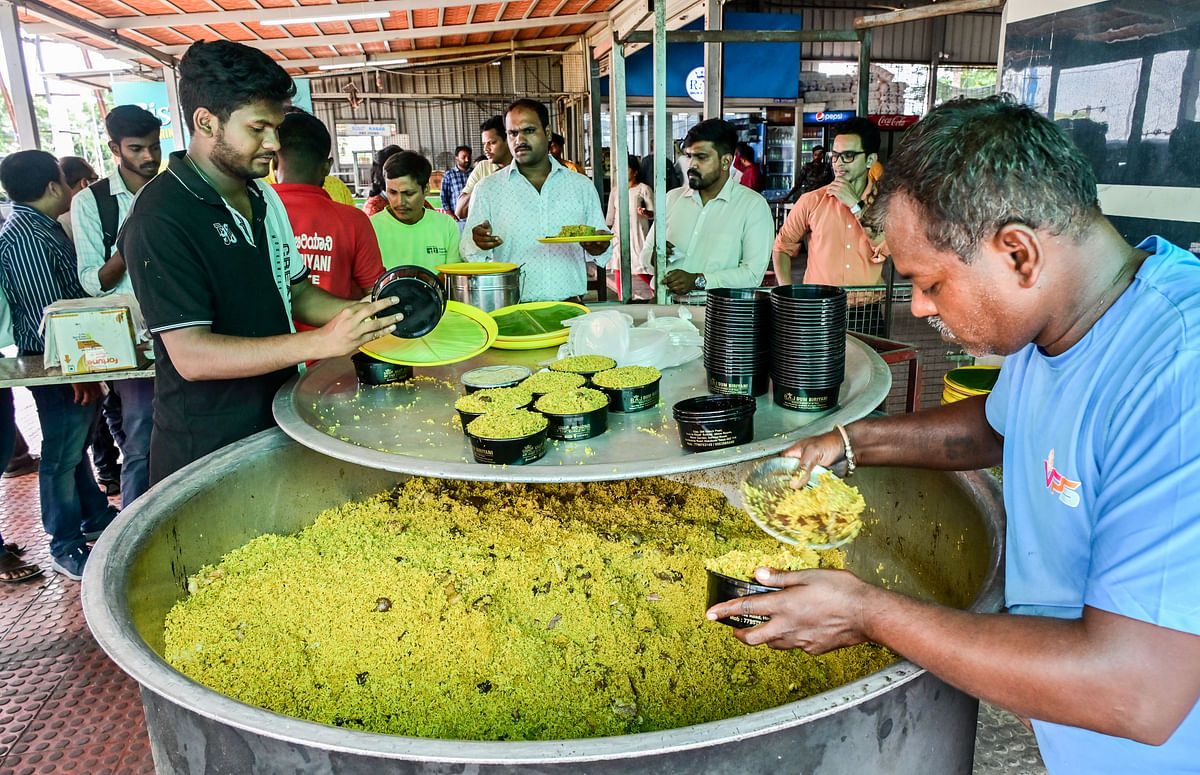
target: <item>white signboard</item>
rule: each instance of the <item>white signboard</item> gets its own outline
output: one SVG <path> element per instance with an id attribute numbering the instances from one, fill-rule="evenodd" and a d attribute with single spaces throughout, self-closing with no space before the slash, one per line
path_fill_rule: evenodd
<path id="1" fill-rule="evenodd" d="M 390 137 L 396 134 L 396 124 L 387 123 L 383 124 L 338 124 L 338 133 L 347 136 L 372 137 Z"/>
<path id="2" fill-rule="evenodd" d="M 703 103 L 705 94 L 705 68 L 703 66 L 692 69 L 688 74 L 685 83 L 685 88 L 687 93 L 690 98 L 699 103 Z"/>

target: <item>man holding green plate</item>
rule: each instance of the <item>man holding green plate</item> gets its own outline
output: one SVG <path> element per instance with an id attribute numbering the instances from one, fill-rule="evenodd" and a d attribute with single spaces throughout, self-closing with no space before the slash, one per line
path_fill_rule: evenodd
<path id="1" fill-rule="evenodd" d="M 521 301 L 579 301 L 586 291 L 588 257 L 602 267 L 609 259 L 611 234 L 601 241 L 578 236 L 569 242 L 543 243 L 538 240 L 558 236 L 564 227 L 588 226 L 600 233 L 606 226 L 598 195 L 589 179 L 564 167 L 549 155 L 549 112 L 543 103 L 525 98 L 511 104 L 505 114 L 508 143 L 515 163 L 480 181 L 472 195 L 460 253 L 466 261 L 480 261 L 489 252 L 493 260 L 514 263 L 521 267 Z"/>

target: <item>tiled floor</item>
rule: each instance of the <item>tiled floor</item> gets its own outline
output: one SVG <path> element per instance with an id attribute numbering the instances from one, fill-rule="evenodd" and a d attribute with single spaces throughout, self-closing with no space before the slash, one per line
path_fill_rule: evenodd
<path id="1" fill-rule="evenodd" d="M 42 578 L 19 585 L 0 584 L 0 775 L 48 775 L 52 773 L 79 773 L 83 775 L 134 775 L 154 773 L 138 688 L 100 649 L 89 632 L 80 606 L 79 584 L 51 572 L 46 540 L 40 524 L 36 474 L 13 479 L 0 479 L 0 527 L 5 539 L 26 546 L 25 557 L 47 570 Z M 980 712 L 974 773 L 978 775 L 1045 775 L 1032 735 L 1008 713 L 984 706 Z M 36 418 L 25 391 L 17 390 L 18 421 L 34 451 L 39 447 Z"/>
<path id="2" fill-rule="evenodd" d="M 36 473 L 15 479 L 0 479 L 0 521 L 5 539 L 26 546 L 25 558 L 47 570 L 43 578 L 18 585 L 0 584 L 0 773 L 19 775 L 65 773 L 129 775 L 154 772 L 137 685 L 109 660 L 95 643 L 87 627 L 79 602 L 79 583 L 50 572 L 46 538 L 40 526 Z"/>

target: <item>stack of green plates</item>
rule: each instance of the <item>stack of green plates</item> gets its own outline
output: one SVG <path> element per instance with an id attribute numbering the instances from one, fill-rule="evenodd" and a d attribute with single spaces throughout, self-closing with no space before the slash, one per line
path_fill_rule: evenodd
<path id="1" fill-rule="evenodd" d="M 558 346 L 566 342 L 570 331 L 562 321 L 591 312 L 586 306 L 570 302 L 527 302 L 495 310 L 489 314 L 496 322 L 498 333 L 491 346 L 498 349 L 517 350 L 527 350 Z"/>

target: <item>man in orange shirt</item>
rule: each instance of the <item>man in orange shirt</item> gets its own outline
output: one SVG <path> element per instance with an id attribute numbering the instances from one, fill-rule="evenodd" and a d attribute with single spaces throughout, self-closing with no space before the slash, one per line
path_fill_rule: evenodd
<path id="1" fill-rule="evenodd" d="M 837 125 L 830 155 L 835 175 L 832 183 L 802 195 L 797 201 L 776 238 L 773 249 L 773 263 L 777 281 L 782 285 L 791 284 L 791 260 L 799 252 L 803 239 L 808 238 L 808 257 L 803 282 L 839 286 L 872 286 L 881 284 L 883 263 L 888 255 L 883 232 L 875 232 L 863 219 L 864 213 L 874 199 L 875 187 L 868 173 L 878 159 L 880 136 L 878 129 L 868 118 L 856 117 Z M 877 311 L 866 310 L 867 315 L 853 313 L 855 318 L 873 320 L 864 333 L 882 334 L 882 320 Z M 853 308 L 875 300 L 873 296 L 865 294 L 850 301 Z"/>

